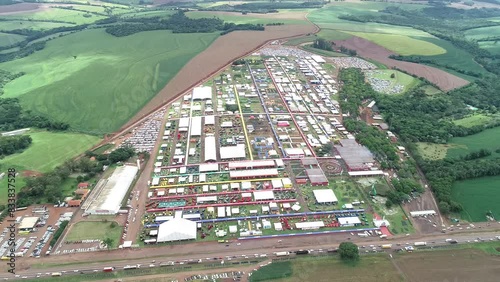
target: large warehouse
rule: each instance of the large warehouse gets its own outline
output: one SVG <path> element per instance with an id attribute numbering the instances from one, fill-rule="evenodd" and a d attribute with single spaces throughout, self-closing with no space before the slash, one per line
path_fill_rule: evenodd
<path id="1" fill-rule="evenodd" d="M 216 140 L 214 136 L 207 136 L 209 137 L 205 137 L 204 148 L 205 146 L 204 155 L 204 161 L 207 162 L 215 162 L 217 161 L 216 152 Z"/>
<path id="2" fill-rule="evenodd" d="M 332 189 L 320 189 L 318 190 L 313 190 L 313 193 L 318 204 L 337 204 L 338 202 L 338 200 L 334 193 Z"/>
<path id="3" fill-rule="evenodd" d="M 197 223 L 193 221 L 181 218 L 174 218 L 161 224 L 160 224 L 157 237 L 157 243 L 166 242 L 179 241 L 188 240 L 192 240 L 197 238 L 197 226 L 196 228 Z"/>
<path id="4" fill-rule="evenodd" d="M 340 145 L 334 145 L 335 149 L 337 150 L 342 158 L 345 162 L 347 166 L 349 171 L 366 170 L 370 168 L 370 164 L 374 162 L 374 159 L 372 153 L 366 147 L 359 144 L 353 139 L 344 139 L 340 140 Z"/>
<path id="5" fill-rule="evenodd" d="M 121 203 L 134 179 L 138 171 L 138 167 L 136 166 L 125 165 L 116 168 L 112 175 L 106 180 L 104 186 L 94 188 L 93 192 L 98 194 L 89 196 L 94 198 L 84 213 L 89 214 L 99 214 L 104 215 L 117 213 L 121 207 Z"/>
<path id="6" fill-rule="evenodd" d="M 194 100 L 207 100 L 212 99 L 212 88 L 208 86 L 202 86 L 200 87 L 196 87 L 193 89 L 192 98 Z"/>

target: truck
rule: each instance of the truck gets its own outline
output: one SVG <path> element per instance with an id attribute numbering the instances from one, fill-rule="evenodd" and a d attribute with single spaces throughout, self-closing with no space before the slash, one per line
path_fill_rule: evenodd
<path id="1" fill-rule="evenodd" d="M 104 267 L 103 270 L 103 272 L 111 272 L 116 268 L 114 267 Z"/>
<path id="2" fill-rule="evenodd" d="M 282 256 L 288 256 L 290 253 L 286 251 L 282 251 L 284 252 L 276 252 L 275 255 L 279 257 Z"/>
<path id="3" fill-rule="evenodd" d="M 457 244 L 458 243 L 457 240 L 451 239 L 446 239 L 445 242 L 452 244 Z"/>
<path id="4" fill-rule="evenodd" d="M 229 243 L 229 240 L 218 240 L 218 243 Z"/>
<path id="5" fill-rule="evenodd" d="M 298 255 L 309 254 L 309 250 L 299 250 L 295 252 L 297 256 Z"/>
<path id="6" fill-rule="evenodd" d="M 392 248 L 392 244 L 385 244 L 380 247 L 383 249 L 391 249 Z"/>
<path id="7" fill-rule="evenodd" d="M 23 257 L 24 255 L 24 253 L 22 252 L 18 252 L 14 253 L 14 256 L 17 257 Z"/>
<path id="8" fill-rule="evenodd" d="M 425 246 L 428 244 L 425 242 L 416 242 L 415 241 L 414 246 Z"/>
<path id="9" fill-rule="evenodd" d="M 137 269 L 138 268 L 137 265 L 127 265 L 123 267 L 124 270 Z"/>

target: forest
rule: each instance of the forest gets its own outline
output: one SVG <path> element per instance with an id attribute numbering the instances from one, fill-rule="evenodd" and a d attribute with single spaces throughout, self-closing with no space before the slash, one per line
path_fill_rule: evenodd
<path id="1" fill-rule="evenodd" d="M 32 142 L 32 140 L 30 136 L 26 135 L 21 135 L 23 136 L 14 136 L 0 137 L 0 158 L 11 154 L 18 153 L 25 149 L 29 147 Z"/>
<path id="2" fill-rule="evenodd" d="M 191 19 L 186 16 L 183 11 L 179 11 L 166 19 L 158 17 L 131 19 L 133 18 L 120 19 L 118 20 L 119 24 L 112 25 L 106 28 L 106 32 L 117 37 L 127 36 L 138 32 L 154 30 L 172 30 L 173 33 L 207 33 L 221 31 L 221 36 L 235 30 L 265 30 L 264 26 L 260 24 L 242 24 L 226 23 L 222 20 L 217 18 L 211 18 Z"/>
<path id="3" fill-rule="evenodd" d="M 21 106 L 17 98 L 6 98 L 4 99 L 0 98 L 0 131 L 9 131 L 29 127 L 44 128 L 50 130 L 66 130 L 70 127 L 68 124 L 61 122 L 49 120 L 48 118 L 34 114 L 30 111 L 24 111 Z"/>

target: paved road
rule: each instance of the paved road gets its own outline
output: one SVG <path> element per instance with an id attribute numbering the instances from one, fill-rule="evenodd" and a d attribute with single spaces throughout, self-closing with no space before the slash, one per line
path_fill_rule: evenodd
<path id="1" fill-rule="evenodd" d="M 475 229 L 460 233 L 438 234 L 423 236 L 402 236 L 387 240 L 382 240 L 377 237 L 360 238 L 349 233 L 336 235 L 307 237 L 308 241 L 301 238 L 290 238 L 282 239 L 280 243 L 278 239 L 259 239 L 246 241 L 232 242 L 227 248 L 224 244 L 212 243 L 190 244 L 197 245 L 197 249 L 189 248 L 185 245 L 177 245 L 146 248 L 134 250 L 121 250 L 106 252 L 97 252 L 93 257 L 93 262 L 88 262 L 88 254 L 79 254 L 45 257 L 41 260 L 29 258 L 21 258 L 27 263 L 32 264 L 42 262 L 48 266 L 43 269 L 30 268 L 23 270 L 17 269 L 18 278 L 27 277 L 46 276 L 53 272 L 66 272 L 62 275 L 77 274 L 81 271 L 86 273 L 93 272 L 101 272 L 104 267 L 113 266 L 120 270 L 127 265 L 141 264 L 141 268 L 148 267 L 155 260 L 154 267 L 158 267 L 161 262 L 172 262 L 176 265 L 184 264 L 191 260 L 200 260 L 220 263 L 221 260 L 251 258 L 263 256 L 273 257 L 275 252 L 284 251 L 293 251 L 301 249 L 314 249 L 313 253 L 324 252 L 328 249 L 337 247 L 340 242 L 347 241 L 348 236 L 360 246 L 362 251 L 372 250 L 375 246 L 380 252 L 379 245 L 391 243 L 393 249 L 411 245 L 418 241 L 425 241 L 430 246 L 448 245 L 445 240 L 450 238 L 456 240 L 460 243 L 487 241 L 494 240 L 498 241 L 494 236 L 500 236 L 500 224 L 495 223 L 496 231 Z M 9 273 L 1 273 L 0 279 L 8 278 L 10 280 L 17 278 Z M 73 265 L 63 265 L 65 263 L 73 263 Z M 55 266 L 59 262 L 62 266 Z"/>

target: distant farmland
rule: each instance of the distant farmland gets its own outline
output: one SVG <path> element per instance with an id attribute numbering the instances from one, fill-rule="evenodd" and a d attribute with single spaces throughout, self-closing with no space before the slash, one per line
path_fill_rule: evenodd
<path id="1" fill-rule="evenodd" d="M 452 198 L 463 205 L 464 211 L 460 214 L 464 218 L 471 221 L 486 221 L 486 212 L 491 211 L 498 221 L 500 218 L 500 176 L 494 176 L 492 177 L 485 177 L 455 182 L 452 189 Z"/>
<path id="2" fill-rule="evenodd" d="M 448 157 L 455 158 L 462 156 L 474 151 L 477 151 L 481 149 L 488 149 L 493 151 L 492 157 L 500 157 L 500 153 L 493 152 L 500 148 L 499 135 L 500 137 L 500 127 L 496 127 L 494 128 L 488 129 L 477 134 L 472 135 L 464 137 L 456 137 L 451 139 L 449 143 L 452 147 L 448 149 L 446 156 Z"/>
<path id="3" fill-rule="evenodd" d="M 0 68 L 13 72 L 25 72 L 25 75 L 6 85 L 4 97 L 19 97 L 23 105 L 34 112 L 50 116 L 58 120 L 69 123 L 73 129 L 94 134 L 101 134 L 117 130 L 136 113 L 194 56 L 208 47 L 219 34 L 214 33 L 196 34 L 173 34 L 168 31 L 150 31 L 119 38 L 111 36 L 101 29 L 83 31 L 50 41 L 46 48 L 25 58 L 0 64 Z"/>

